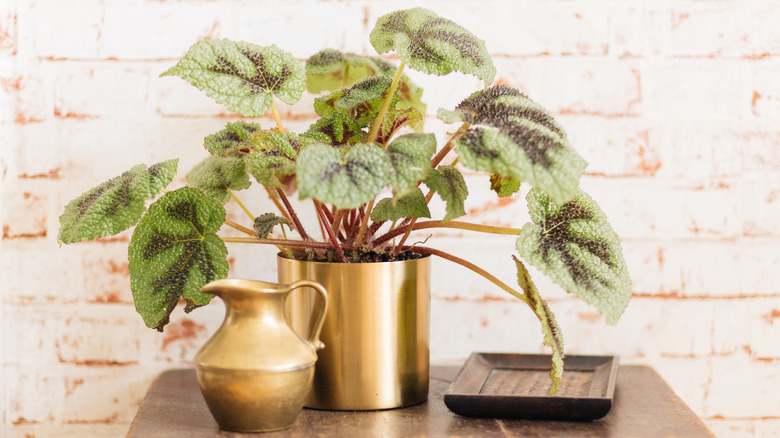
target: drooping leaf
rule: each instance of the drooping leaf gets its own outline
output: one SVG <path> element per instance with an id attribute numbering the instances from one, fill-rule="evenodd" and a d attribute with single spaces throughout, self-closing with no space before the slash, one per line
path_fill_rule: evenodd
<path id="1" fill-rule="evenodd" d="M 247 167 L 258 182 L 267 186 L 279 187 L 284 185 L 283 181 L 288 177 L 296 173 L 296 162 L 299 152 L 305 147 L 315 142 L 311 139 L 291 132 L 282 133 L 276 130 L 268 130 L 255 135 L 255 147 L 247 159 Z"/>
<path id="2" fill-rule="evenodd" d="M 297 181 L 301 198 L 313 198 L 326 203 L 333 204 L 340 208 L 356 208 L 374 198 L 390 180 L 390 161 L 386 152 L 377 145 L 360 143 L 354 146 L 342 157 L 339 151 L 328 145 L 322 144 L 314 144 L 304 149 L 299 155 L 297 169 Z"/>
<path id="3" fill-rule="evenodd" d="M 441 111 L 440 116 L 449 121 L 459 120 L 474 125 L 456 141 L 456 149 L 461 159 L 460 163 L 466 167 L 524 181 L 548 194 L 559 204 L 572 199 L 578 186 L 579 178 L 587 164 L 569 144 L 565 132 L 546 110 L 516 90 L 505 86 L 496 86 L 473 94 L 459 105 L 455 112 Z"/>
<path id="4" fill-rule="evenodd" d="M 384 100 L 384 96 L 392 81 L 389 77 L 378 75 L 369 77 L 358 82 L 351 87 L 343 90 L 336 91 L 328 95 L 316 99 L 314 106 L 316 113 L 323 117 L 329 117 L 335 112 L 347 115 L 362 127 L 367 126 L 369 122 L 376 117 Z"/>
<path id="5" fill-rule="evenodd" d="M 309 58 L 306 63 L 307 87 L 310 93 L 319 93 L 325 91 L 333 91 L 347 88 L 368 77 L 378 75 L 393 77 L 398 67 L 383 58 L 358 55 L 351 53 L 343 53 L 334 49 L 324 49 Z M 426 114 L 426 105 L 421 101 L 423 90 L 415 85 L 406 75 L 402 75 L 398 91 L 399 101 L 396 106 L 397 109 L 405 109 L 414 108 L 421 114 Z M 416 130 L 421 130 L 423 120 L 421 119 L 411 125 Z"/>
<path id="6" fill-rule="evenodd" d="M 440 17 L 428 10 L 421 8 L 396 11 L 380 17 L 370 35 L 370 41 L 379 54 L 396 49 L 400 59 L 416 70 L 431 74 L 444 75 L 454 71 L 475 75 L 487 84 L 492 82 L 496 72 L 483 40 L 477 38 L 467 30 L 452 21 Z"/>
<path id="7" fill-rule="evenodd" d="M 394 221 L 401 218 L 416 217 L 431 217 L 425 197 L 418 187 L 401 195 L 383 199 L 378 202 L 372 211 L 371 218 L 374 222 L 390 221 Z"/>
<path id="8" fill-rule="evenodd" d="M 464 179 L 462 175 L 454 166 L 442 165 L 437 168 L 430 171 L 424 181 L 429 188 L 439 194 L 446 204 L 446 213 L 442 221 L 446 222 L 466 214 L 464 202 L 468 195 L 468 190 Z"/>
<path id="9" fill-rule="evenodd" d="M 261 239 L 264 239 L 268 237 L 276 225 L 285 225 L 292 227 L 292 222 L 282 217 L 280 217 L 272 213 L 266 213 L 255 218 L 254 223 L 255 236 Z"/>
<path id="10" fill-rule="evenodd" d="M 225 157 L 230 156 L 244 156 L 252 151 L 254 146 L 253 135 L 262 130 L 261 126 L 256 123 L 241 121 L 226 124 L 226 128 L 214 134 L 207 136 L 204 141 L 205 148 L 213 155 Z"/>
<path id="11" fill-rule="evenodd" d="M 381 145 L 386 145 L 387 143 L 399 129 L 407 125 L 415 128 L 423 121 L 423 116 L 414 108 L 408 108 L 406 109 L 389 109 L 385 115 L 378 131 L 376 135 L 375 142 Z"/>
<path id="12" fill-rule="evenodd" d="M 323 118 L 312 124 L 308 130 L 303 136 L 318 142 L 325 143 L 337 148 L 344 152 L 354 144 L 362 141 L 365 133 L 362 129 L 363 127 L 347 115 L 339 113 L 334 113 L 330 118 Z"/>
<path id="13" fill-rule="evenodd" d="M 145 201 L 154 198 L 160 190 L 169 184 L 175 175 L 178 159 L 158 163 L 148 167 L 143 164 L 137 165 L 117 177 L 99 184 L 68 203 L 59 219 L 60 225 L 58 240 L 64 243 L 73 243 L 116 234 L 136 224 L 145 210 Z"/>
<path id="14" fill-rule="evenodd" d="M 528 300 L 527 303 L 535 313 L 542 325 L 542 332 L 544 336 L 544 344 L 548 346 L 552 349 L 552 367 L 550 372 L 550 376 L 553 382 L 548 395 L 554 395 L 557 391 L 562 379 L 564 368 L 564 355 L 562 334 L 553 314 L 546 302 L 542 300 L 535 285 L 531 279 L 527 270 L 522 262 L 513 256 L 517 269 L 518 284 L 524 292 L 525 296 Z"/>
<path id="15" fill-rule="evenodd" d="M 186 176 L 187 180 L 192 186 L 201 190 L 208 196 L 224 204 L 230 199 L 230 191 L 235 190 L 242 190 L 248 188 L 251 184 L 246 170 L 246 166 L 243 159 L 235 157 L 227 157 L 211 156 L 198 163 Z"/>
<path id="16" fill-rule="evenodd" d="M 491 189 L 500 197 L 509 197 L 518 191 L 520 187 L 520 180 L 516 178 L 503 176 L 499 174 L 494 174 L 490 176 Z"/>
<path id="17" fill-rule="evenodd" d="M 303 64 L 290 54 L 273 45 L 269 46 L 260 46 L 244 42 L 236 42 L 225 39 L 221 40 L 206 39 L 194 44 L 182 60 L 163 74 L 180 76 L 229 109 L 248 117 L 262 116 L 270 109 L 274 95 L 286 103 L 293 104 L 299 100 L 305 88 L 305 74 Z"/>
<path id="18" fill-rule="evenodd" d="M 433 134 L 415 134 L 401 135 L 388 145 L 387 150 L 392 165 L 391 178 L 391 185 L 396 194 L 401 194 L 417 186 L 418 182 L 424 180 L 431 167 L 431 159 L 436 150 L 436 140 Z"/>
<path id="19" fill-rule="evenodd" d="M 205 196 L 201 191 L 190 187 L 184 187 L 168 193 L 152 204 L 137 226 L 130 243 L 128 252 L 131 287 L 137 311 L 141 314 L 147 326 L 162 331 L 180 298 L 187 300 L 186 312 L 208 303 L 213 296 L 199 293 L 200 288 L 208 282 L 226 277 L 228 272 L 227 251 L 221 239 L 215 234 L 225 220 L 225 210 L 218 202 Z"/>
<path id="20" fill-rule="evenodd" d="M 604 314 L 609 324 L 615 324 L 626 307 L 631 296 L 631 284 L 619 239 L 596 202 L 582 190 L 578 190 L 573 200 L 560 205 L 538 190 L 532 189 L 527 196 L 528 205 L 533 223 L 526 224 L 522 229 L 516 245 L 520 255 L 569 292 L 578 296 Z"/>

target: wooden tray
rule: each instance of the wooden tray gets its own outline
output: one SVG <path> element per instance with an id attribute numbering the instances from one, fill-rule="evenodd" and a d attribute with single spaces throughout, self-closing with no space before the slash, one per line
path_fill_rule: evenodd
<path id="1" fill-rule="evenodd" d="M 552 397 L 548 395 L 551 382 L 549 375 L 551 360 L 550 355 L 538 355 L 473 353 L 460 370 L 444 397 L 445 404 L 453 412 L 466 416 L 502 418 L 516 418 L 562 420 L 593 420 L 605 416 L 612 406 L 619 361 L 616 356 L 567 356 L 564 361 L 564 374 L 558 393 Z"/>

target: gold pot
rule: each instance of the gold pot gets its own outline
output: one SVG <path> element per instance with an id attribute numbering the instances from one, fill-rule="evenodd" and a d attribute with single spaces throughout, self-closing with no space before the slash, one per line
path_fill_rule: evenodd
<path id="1" fill-rule="evenodd" d="M 428 396 L 429 372 L 430 268 L 430 257 L 406 261 L 371 263 L 332 263 L 299 261 L 287 258 L 280 254 L 277 258 L 279 283 L 289 283 L 303 279 L 315 281 L 328 289 L 330 305 L 320 336 L 327 348 L 319 352 L 312 390 L 305 404 L 309 408 L 332 410 L 364 410 L 387 409 L 412 405 L 425 401 Z M 303 288 L 290 296 L 287 309 L 288 319 L 295 330 L 305 337 L 315 328 L 311 323 L 311 315 L 319 310 L 312 293 Z"/>
<path id="2" fill-rule="evenodd" d="M 197 378 L 208 407 L 220 427 L 226 430 L 242 432 L 259 432 L 283 429 L 293 425 L 311 388 L 316 352 L 322 345 L 318 338 L 328 306 L 328 297 L 322 286 L 311 281 L 299 281 L 286 285 L 247 280 L 223 279 L 206 284 L 200 291 L 219 296 L 226 304 L 226 315 L 222 325 L 195 355 Z M 318 303 L 319 310 L 311 322 L 312 331 L 304 340 L 288 325 L 283 311 L 284 301 L 293 289 L 302 287 L 316 290 L 321 298 Z"/>

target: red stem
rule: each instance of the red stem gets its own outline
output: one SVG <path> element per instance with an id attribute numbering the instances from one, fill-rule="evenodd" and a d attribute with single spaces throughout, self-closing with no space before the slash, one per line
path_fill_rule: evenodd
<path id="1" fill-rule="evenodd" d="M 285 206 L 288 212 L 297 231 L 303 240 L 310 240 L 303 227 L 301 223 L 284 192 L 281 188 L 277 188 L 277 192 Z"/>

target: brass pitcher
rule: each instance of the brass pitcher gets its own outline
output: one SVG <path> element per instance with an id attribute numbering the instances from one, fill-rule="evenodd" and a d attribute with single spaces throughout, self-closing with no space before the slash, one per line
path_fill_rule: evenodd
<path id="1" fill-rule="evenodd" d="M 208 407 L 221 429 L 242 432 L 257 432 L 284 429 L 293 425 L 311 389 L 317 350 L 323 348 L 319 336 L 328 306 L 328 295 L 319 283 L 304 280 L 285 285 L 250 280 L 222 279 L 207 284 L 200 291 L 221 297 L 226 306 L 226 317 L 218 330 L 195 355 L 197 378 Z M 308 339 L 304 339 L 290 328 L 284 316 L 284 302 L 292 290 L 305 286 L 312 288 L 318 292 L 322 302 Z"/>

